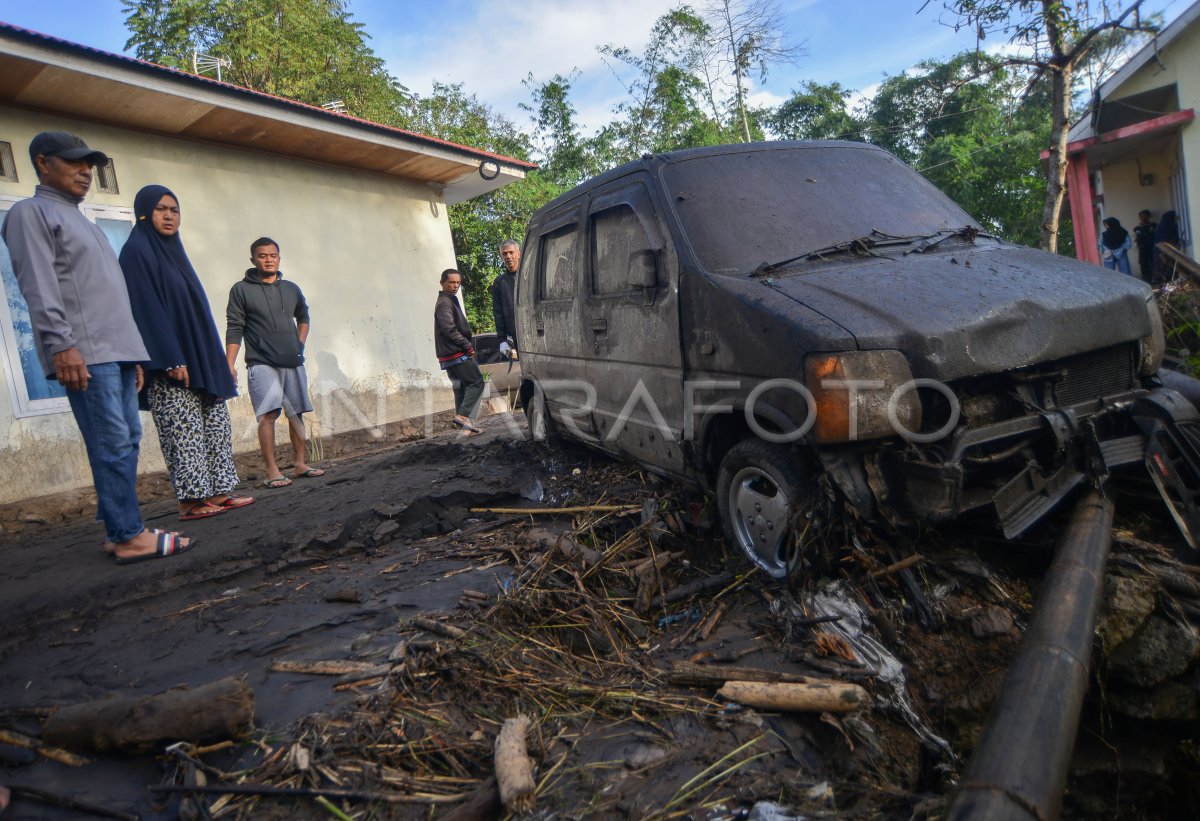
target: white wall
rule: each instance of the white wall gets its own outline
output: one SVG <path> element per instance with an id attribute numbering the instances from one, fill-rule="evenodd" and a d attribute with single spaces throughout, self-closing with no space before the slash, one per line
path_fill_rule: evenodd
<path id="1" fill-rule="evenodd" d="M 312 328 L 305 351 L 315 412 L 308 418 L 312 438 L 422 415 L 430 402 L 436 411 L 450 406 L 449 384 L 435 362 L 431 318 L 440 271 L 455 264 L 446 210 L 438 192 L 424 185 L 301 161 L 144 134 L 0 106 L 0 140 L 11 142 L 20 182 L 0 182 L 0 195 L 30 196 L 36 181 L 27 150 L 30 139 L 41 130 L 69 130 L 114 159 L 120 194 L 97 194 L 95 182 L 86 202 L 131 208 L 137 191 L 146 184 L 163 184 L 178 194 L 182 213 L 181 237 L 207 293 L 222 339 L 227 292 L 249 266 L 249 242 L 265 234 L 280 242 L 283 274 L 302 287 L 312 312 Z M 0 384 L 0 477 L 0 503 L 91 484 L 80 438 L 69 412 L 15 419 L 8 384 Z M 255 450 L 254 421 L 245 387 L 245 367 L 239 360 L 242 395 L 231 403 L 236 450 Z M 143 471 L 163 468 L 149 416 L 144 414 Z M 8 361 L 0 363 L 0 383 L 12 378 Z"/>

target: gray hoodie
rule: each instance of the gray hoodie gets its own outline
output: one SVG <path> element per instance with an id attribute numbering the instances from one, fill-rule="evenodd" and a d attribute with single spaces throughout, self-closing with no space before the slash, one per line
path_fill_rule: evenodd
<path id="1" fill-rule="evenodd" d="M 303 346 L 298 336 L 297 324 L 310 324 L 308 307 L 300 288 L 296 284 L 284 280 L 281 271 L 272 283 L 263 282 L 255 268 L 250 268 L 246 272 L 243 280 L 235 284 L 230 291 L 226 314 L 227 319 L 226 344 L 245 344 L 246 365 L 265 364 L 277 367 L 297 367 L 304 363 Z"/>

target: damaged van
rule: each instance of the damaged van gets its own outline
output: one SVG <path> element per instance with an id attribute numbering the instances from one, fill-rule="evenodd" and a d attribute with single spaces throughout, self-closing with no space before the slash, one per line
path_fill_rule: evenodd
<path id="1" fill-rule="evenodd" d="M 1130 276 L 1000 240 L 897 158 L 871 145 L 839 142 L 781 142 L 712 147 L 647 156 L 588 181 L 536 211 L 528 229 L 517 290 L 524 404 L 534 436 L 563 435 L 713 490 L 726 536 L 756 565 L 776 578 L 787 575 L 803 542 L 791 533 L 828 487 L 861 517 L 936 524 L 973 512 L 988 516 L 1009 539 L 1024 533 L 1075 488 L 1125 466 L 1146 464 L 1190 542 L 1199 490 L 1195 408 L 1156 379 L 1164 352 L 1163 328 L 1149 287 Z"/>

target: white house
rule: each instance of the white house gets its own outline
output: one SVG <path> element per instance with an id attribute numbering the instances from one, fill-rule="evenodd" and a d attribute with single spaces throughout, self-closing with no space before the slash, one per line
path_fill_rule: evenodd
<path id="1" fill-rule="evenodd" d="M 1156 221 L 1164 211 L 1175 210 L 1179 224 L 1182 250 L 1195 257 L 1196 215 L 1190 203 L 1200 201 L 1200 128 L 1193 122 L 1200 98 L 1200 2 L 1193 3 L 1099 87 L 1088 110 L 1069 132 L 1067 184 L 1078 258 L 1098 262 L 1097 239 L 1100 221 L 1113 215 L 1128 229 L 1136 225 L 1138 212 L 1147 208 Z M 1194 176 L 1189 180 L 1187 170 L 1190 165 Z"/>
<path id="2" fill-rule="evenodd" d="M 450 406 L 449 384 L 437 367 L 432 338 L 432 313 L 440 271 L 456 264 L 446 207 L 524 178 L 531 164 L 52 38 L 0 23 L 0 221 L 13 203 L 31 195 L 37 181 L 26 149 L 33 135 L 44 130 L 70 130 L 113 158 L 97 175 L 83 209 L 119 247 L 131 229 L 133 196 L 144 184 L 161 183 L 178 193 L 183 217 L 181 236 L 207 293 L 222 336 L 228 291 L 249 266 L 249 242 L 264 234 L 280 242 L 284 276 L 300 284 L 310 305 L 313 325 L 305 351 L 314 404 L 310 433 L 313 438 L 387 424 Z M 0 322 L 0 503 L 91 484 L 86 456 L 60 386 L 43 378 L 33 351 L 27 312 L 4 247 L 0 242 L 0 280 L 5 298 Z M 244 393 L 231 403 L 236 450 L 255 449 L 254 420 Z M 153 471 L 164 467 L 148 416 L 141 469 Z"/>

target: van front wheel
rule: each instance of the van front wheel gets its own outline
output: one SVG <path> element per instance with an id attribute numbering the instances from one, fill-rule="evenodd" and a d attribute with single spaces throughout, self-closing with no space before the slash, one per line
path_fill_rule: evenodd
<path id="1" fill-rule="evenodd" d="M 743 551 L 753 564 L 773 578 L 785 578 L 797 560 L 790 527 L 794 511 L 807 497 L 807 485 L 796 461 L 787 448 L 755 439 L 746 439 L 731 448 L 722 461 L 717 482 L 717 499 L 722 526 L 727 540 Z"/>
<path id="2" fill-rule="evenodd" d="M 544 441 L 554 446 L 558 441 L 553 421 L 546 408 L 544 395 L 540 390 L 536 390 L 524 400 L 524 407 L 530 436 L 535 441 Z"/>

